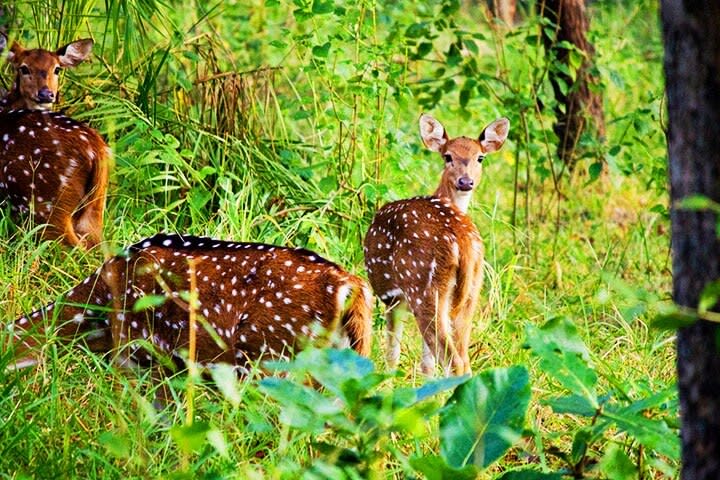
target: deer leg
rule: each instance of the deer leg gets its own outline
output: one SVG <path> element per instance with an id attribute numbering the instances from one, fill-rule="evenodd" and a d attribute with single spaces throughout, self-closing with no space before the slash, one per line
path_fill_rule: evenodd
<path id="1" fill-rule="evenodd" d="M 102 214 L 98 215 L 96 209 L 92 207 L 88 207 L 74 223 L 74 229 L 88 247 L 92 247 L 99 244 L 102 238 L 101 231 L 102 219 L 101 221 Z"/>
<path id="2" fill-rule="evenodd" d="M 385 313 L 386 323 L 386 360 L 388 368 L 392 370 L 396 369 L 399 362 L 400 352 L 400 344 L 403 332 L 403 324 L 402 319 L 398 318 L 398 304 L 388 307 Z"/>
<path id="3" fill-rule="evenodd" d="M 76 234 L 74 229 L 71 215 L 54 209 L 47 220 L 47 225 L 43 230 L 42 237 L 47 240 L 52 240 L 61 239 L 71 246 L 76 246 L 81 244 L 81 240 Z"/>
<path id="4" fill-rule="evenodd" d="M 452 325 L 453 333 L 458 354 L 462 360 L 463 368 L 462 374 L 467 374 L 471 373 L 469 353 L 469 346 L 473 323 L 473 318 L 477 307 L 478 299 L 478 293 L 482 286 L 483 278 L 482 261 L 477 261 L 473 263 L 469 275 L 471 282 L 470 295 L 453 308 L 452 317 Z"/>
<path id="5" fill-rule="evenodd" d="M 434 374 L 436 366 L 436 359 L 431 349 L 427 343 L 423 339 L 423 347 L 421 369 L 424 374 L 428 376 L 432 376 Z"/>
<path id="6" fill-rule="evenodd" d="M 434 293 L 413 301 L 415 305 L 413 310 L 424 341 L 422 370 L 425 375 L 433 376 L 435 368 L 435 360 L 440 361 L 447 376 L 452 370 L 457 374 L 462 374 L 464 368 L 461 358 L 458 356 L 451 330 L 449 302 L 448 294 L 440 298 Z"/>

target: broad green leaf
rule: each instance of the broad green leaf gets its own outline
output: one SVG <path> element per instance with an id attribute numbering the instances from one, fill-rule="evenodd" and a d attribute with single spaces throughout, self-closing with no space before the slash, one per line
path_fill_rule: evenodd
<path id="1" fill-rule="evenodd" d="M 591 183 L 597 180 L 600 176 L 603 167 L 601 162 L 595 162 L 589 166 L 588 170 L 589 178 L 587 184 Z"/>
<path id="2" fill-rule="evenodd" d="M 323 193 L 327 194 L 334 191 L 338 188 L 337 177 L 330 175 L 325 177 L 319 182 L 318 186 Z"/>
<path id="3" fill-rule="evenodd" d="M 432 43 L 428 42 L 422 42 L 418 44 L 418 45 L 415 57 L 417 59 L 423 58 L 432 51 Z"/>
<path id="4" fill-rule="evenodd" d="M 458 386 L 440 414 L 440 430 L 441 454 L 450 466 L 459 468 L 472 464 L 484 469 L 499 458 L 515 443 L 522 433 L 527 409 L 530 397 L 530 387 L 527 370 L 520 365 L 507 368 L 488 370 Z"/>
<path id="5" fill-rule="evenodd" d="M 423 457 L 415 457 L 410 459 L 410 465 L 418 472 L 423 473 L 428 480 L 473 480 L 477 478 L 478 470 L 474 465 L 467 465 L 461 468 L 456 468 L 449 466 L 445 460 L 439 456 L 425 456 Z"/>
<path id="6" fill-rule="evenodd" d="M 577 333 L 575 325 L 568 319 L 564 317 L 559 317 L 549 321 L 540 328 L 530 324 L 526 325 L 527 342 L 533 353 L 540 358 L 541 368 L 549 375 L 556 379 L 568 390 L 574 394 L 585 398 L 590 406 L 595 409 L 599 406 L 595 386 L 597 382 L 597 374 L 589 365 L 589 352 Z"/>
<path id="7" fill-rule="evenodd" d="M 404 35 L 408 38 L 427 38 L 430 34 L 427 23 L 421 22 L 423 23 L 415 23 L 409 26 L 406 31 Z"/>
<path id="8" fill-rule="evenodd" d="M 463 376 L 458 376 L 448 377 L 436 380 L 431 380 L 415 390 L 416 392 L 416 401 L 418 402 L 422 401 L 443 391 L 454 388 L 466 382 L 470 379 L 470 376 L 465 375 Z"/>
<path id="9" fill-rule="evenodd" d="M 654 409 L 659 409 L 668 412 L 669 415 L 676 416 L 678 407 L 678 395 L 677 386 L 674 384 L 662 390 L 635 401 L 625 407 L 626 412 L 639 413 L 645 410 Z"/>
<path id="10" fill-rule="evenodd" d="M 214 167 L 208 166 L 204 166 L 199 172 L 198 174 L 200 179 L 203 179 L 210 175 L 213 175 L 217 173 L 217 171 Z"/>
<path id="11" fill-rule="evenodd" d="M 587 397 L 576 395 L 567 395 L 569 396 L 558 397 L 543 401 L 542 403 L 551 407 L 555 413 L 562 414 L 572 414 L 590 417 L 594 416 L 598 410 L 588 401 Z"/>
<path id="12" fill-rule="evenodd" d="M 680 442 L 678 434 L 670 429 L 664 420 L 647 418 L 641 414 L 633 412 L 629 407 L 624 409 L 612 410 L 607 409 L 603 412 L 602 417 L 615 423 L 618 429 L 627 433 L 637 441 L 649 449 L 667 457 L 673 460 L 679 460 L 680 452 Z"/>
<path id="13" fill-rule="evenodd" d="M 310 375 L 329 391 L 347 403 L 351 403 L 358 400 L 367 395 L 369 391 L 387 379 L 390 375 L 376 373 L 372 361 L 351 349 L 330 349 L 307 348 L 297 355 L 292 362 L 266 362 L 265 365 L 276 371 L 286 371 L 293 372 L 299 376 Z"/>
<path id="14" fill-rule="evenodd" d="M 187 453 L 195 452 L 201 449 L 207 442 L 207 434 L 210 430 L 210 425 L 206 422 L 196 422 L 189 425 L 175 426 L 171 428 L 170 432 L 171 436 L 181 450 Z"/>
<path id="15" fill-rule="evenodd" d="M 720 296 L 720 281 L 714 281 L 705 285 L 700 295 L 698 306 L 698 312 L 706 312 L 712 308 L 716 305 Z"/>
<path id="16" fill-rule="evenodd" d="M 332 13 L 335 9 L 333 0 L 327 0 L 323 1 L 321 0 L 317 0 L 313 2 L 312 9 L 312 13 L 317 14 L 325 14 Z"/>
<path id="17" fill-rule="evenodd" d="M 289 380 L 270 377 L 261 380 L 259 390 L 281 403 L 281 422 L 310 433 L 318 433 L 323 430 L 326 420 L 331 417 L 342 413 L 341 406 L 309 387 L 297 384 Z"/>
<path id="18" fill-rule="evenodd" d="M 578 353 L 584 360 L 590 361 L 589 351 L 578 334 L 576 325 L 567 317 L 556 317 L 546 322 L 543 326 L 539 328 L 529 324 L 527 326 L 528 336 L 527 340 L 531 349 L 537 354 L 542 350 L 555 350 L 559 349 L 564 351 Z"/>
<path id="19" fill-rule="evenodd" d="M 320 45 L 313 46 L 312 51 L 313 56 L 317 58 L 327 58 L 330 50 L 331 42 L 325 42 L 324 44 Z"/>
<path id="20" fill-rule="evenodd" d="M 573 438 L 571 450 L 571 456 L 570 456 L 572 464 L 578 464 L 586 454 L 592 435 L 591 429 L 587 428 L 581 428 L 575 431 Z"/>
<path id="21" fill-rule="evenodd" d="M 673 308 L 668 311 L 657 314 L 651 324 L 655 328 L 663 330 L 674 330 L 692 325 L 698 321 L 698 316 L 686 310 L 681 310 L 677 308 Z"/>
<path id="22" fill-rule="evenodd" d="M 637 478 L 638 471 L 636 467 L 625 452 L 617 445 L 612 444 L 606 451 L 599 463 L 598 468 L 600 472 L 604 473 L 606 477 L 615 480 L 633 480 Z"/>
<path id="23" fill-rule="evenodd" d="M 131 442 L 127 437 L 111 432 L 104 432 L 99 436 L 98 440 L 107 450 L 111 455 L 117 458 L 124 459 L 130 458 L 131 448 Z"/>

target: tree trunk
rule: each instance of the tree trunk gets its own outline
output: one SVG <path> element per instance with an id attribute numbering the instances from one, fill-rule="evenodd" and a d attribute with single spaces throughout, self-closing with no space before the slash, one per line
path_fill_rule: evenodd
<path id="1" fill-rule="evenodd" d="M 508 26 L 513 26 L 516 12 L 516 0 L 487 0 L 488 8 L 494 18 L 498 18 L 504 22 Z"/>
<path id="2" fill-rule="evenodd" d="M 542 36 L 549 57 L 569 66 L 569 49 L 556 46 L 561 42 L 566 41 L 574 45 L 587 56 L 579 68 L 574 81 L 570 76 L 556 69 L 550 69 L 550 80 L 557 103 L 556 112 L 556 122 L 553 128 L 559 140 L 557 154 L 569 170 L 573 169 L 577 160 L 576 150 L 582 134 L 588 126 L 591 132 L 601 138 L 605 136 L 605 131 L 602 98 L 596 87 L 594 92 L 590 85 L 597 85 L 598 81 L 591 73 L 592 60 L 594 55 L 594 49 L 586 37 L 589 23 L 586 16 L 584 0 L 542 0 L 537 4 L 541 15 L 557 26 L 555 38 L 549 36 L 543 31 Z"/>
<path id="3" fill-rule="evenodd" d="M 680 306 L 697 308 L 700 295 L 704 287 L 720 278 L 720 245 L 716 230 L 718 216 L 708 211 L 693 211 L 677 209 L 677 201 L 689 195 L 700 194 L 720 203 L 720 3 L 685 0 L 663 0 L 661 10 L 665 51 L 665 68 L 669 118 L 668 140 L 673 254 L 673 299 Z M 681 421 L 682 463 L 682 479 L 720 479 L 720 364 L 718 324 L 700 320 L 691 326 L 679 330 L 677 338 L 677 360 Z"/>

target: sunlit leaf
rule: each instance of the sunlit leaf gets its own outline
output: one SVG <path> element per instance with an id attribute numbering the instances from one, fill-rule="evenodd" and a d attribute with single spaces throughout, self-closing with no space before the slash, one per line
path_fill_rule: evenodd
<path id="1" fill-rule="evenodd" d="M 530 397 L 530 387 L 527 370 L 519 365 L 508 368 L 488 370 L 458 386 L 440 414 L 440 428 L 441 454 L 451 467 L 459 468 L 471 464 L 484 469 L 503 455 L 519 438 L 523 430 L 525 417 Z"/>

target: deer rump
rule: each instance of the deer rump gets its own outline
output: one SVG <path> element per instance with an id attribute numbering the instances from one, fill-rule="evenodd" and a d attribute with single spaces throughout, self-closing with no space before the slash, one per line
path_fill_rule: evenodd
<path id="1" fill-rule="evenodd" d="M 263 358 L 281 358 L 292 354 L 293 350 L 302 345 L 302 337 L 314 338 L 317 324 L 329 335 L 335 333 L 361 354 L 369 355 L 371 336 L 370 293 L 364 281 L 310 251 L 262 244 L 229 242 L 197 237 L 160 234 L 132 245 L 122 254 L 108 260 L 92 275 L 66 294 L 60 303 L 48 305 L 14 322 L 13 329 L 28 351 L 40 345 L 45 318 L 55 317 L 55 331 L 61 339 L 73 339 L 81 334 L 91 351 L 108 352 L 118 347 L 125 348 L 130 361 L 142 366 L 151 366 L 154 351 L 171 356 L 181 366 L 185 357 L 181 350 L 189 347 L 190 313 L 187 294 L 190 289 L 190 262 L 194 263 L 198 301 L 196 331 L 197 360 L 206 366 L 218 361 L 237 365 L 243 373 L 250 362 Z M 17 366 L 35 363 L 28 360 L 19 360 Z M 145 303 L 142 309 L 135 308 L 138 301 Z"/>
<path id="2" fill-rule="evenodd" d="M 0 125 L 0 194 L 7 198 L 13 211 L 22 213 L 31 212 L 35 224 L 49 224 L 45 237 L 54 238 L 74 232 L 77 236 L 88 236 L 92 245 L 99 241 L 105 197 L 109 152 L 105 143 L 95 131 L 84 124 L 58 113 L 46 111 L 14 110 L 2 114 Z M 75 238 L 65 238 L 70 244 L 78 243 Z M 72 228 L 68 227 L 67 222 L 72 222 Z"/>

